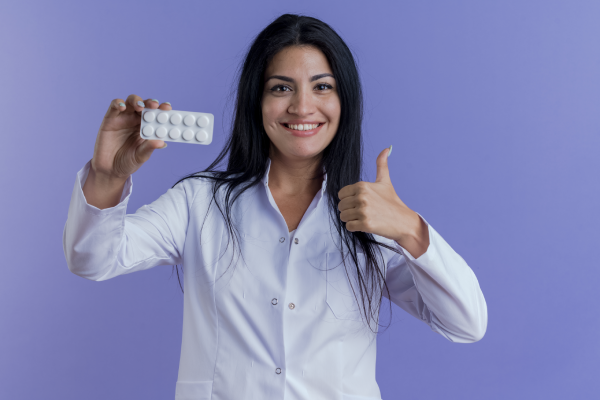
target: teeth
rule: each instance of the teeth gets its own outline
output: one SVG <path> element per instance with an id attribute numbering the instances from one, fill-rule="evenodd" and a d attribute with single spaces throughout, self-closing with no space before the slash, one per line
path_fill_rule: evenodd
<path id="1" fill-rule="evenodd" d="M 318 127 L 320 125 L 318 124 L 288 124 L 288 127 L 291 129 L 302 131 L 306 131 L 314 129 Z"/>

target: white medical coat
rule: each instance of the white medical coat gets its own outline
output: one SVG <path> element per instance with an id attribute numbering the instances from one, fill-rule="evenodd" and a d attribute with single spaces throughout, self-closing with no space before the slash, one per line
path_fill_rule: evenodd
<path id="1" fill-rule="evenodd" d="M 182 265 L 184 270 L 184 322 L 179 371 L 175 394 L 175 400 L 311 399 L 316 400 L 380 400 L 380 391 L 375 379 L 376 338 L 363 321 L 343 265 L 337 237 L 332 227 L 326 201 L 326 178 L 295 231 L 291 235 L 268 187 L 269 162 L 263 183 L 245 192 L 234 204 L 232 216 L 239 231 L 241 254 L 233 255 L 227 227 L 219 211 L 211 201 L 211 182 L 207 179 L 188 179 L 170 189 L 151 204 L 142 206 L 133 214 L 125 213 L 132 190 L 132 177 L 127 180 L 120 203 L 114 207 L 101 210 L 87 203 L 82 191 L 90 166 L 90 161 L 78 172 L 63 235 L 64 252 L 70 271 L 84 278 L 99 281 L 161 265 Z M 386 280 L 393 302 L 452 342 L 475 342 L 484 335 L 487 324 L 487 306 L 476 277 L 468 265 L 428 223 L 430 242 L 427 252 L 416 259 L 395 241 L 375 235 L 376 239 L 400 250 L 403 256 L 382 247 Z"/>

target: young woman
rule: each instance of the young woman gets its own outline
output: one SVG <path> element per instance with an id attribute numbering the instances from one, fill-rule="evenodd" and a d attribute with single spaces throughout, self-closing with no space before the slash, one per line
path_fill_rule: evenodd
<path id="1" fill-rule="evenodd" d="M 355 62 L 346 44 L 328 25 L 314 18 L 283 14 L 256 37 L 244 61 L 239 80 L 234 126 L 225 148 L 206 170 L 182 179 L 157 200 L 128 215 L 126 209 L 132 188 L 132 175 L 157 149 L 167 147 L 162 140 L 144 140 L 139 136 L 140 114 L 144 107 L 170 110 L 172 105 L 134 96 L 112 101 L 99 129 L 93 157 L 78 173 L 72 197 L 63 242 L 69 270 L 82 277 L 99 281 L 161 265 L 183 265 L 184 274 L 184 324 L 179 374 L 176 389 L 176 400 L 227 399 L 339 399 L 370 400 L 381 399 L 375 376 L 376 334 L 382 295 L 429 325 L 431 329 L 453 342 L 475 342 L 483 337 L 487 324 L 487 307 L 475 276 L 467 264 L 421 216 L 407 207 L 395 193 L 386 164 L 392 148 L 383 150 L 377 159 L 377 180 L 372 183 L 361 181 L 362 143 L 362 94 Z M 226 171 L 215 168 L 228 155 Z"/>

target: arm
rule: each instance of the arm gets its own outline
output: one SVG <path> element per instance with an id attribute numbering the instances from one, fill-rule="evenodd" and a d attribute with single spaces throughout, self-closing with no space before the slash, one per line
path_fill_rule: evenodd
<path id="1" fill-rule="evenodd" d="M 184 245 L 188 221 L 189 204 L 193 201 L 190 185 L 185 181 L 170 189 L 153 203 L 140 207 L 135 214 L 126 214 L 126 209 L 132 190 L 132 176 L 124 182 L 122 191 L 112 195 L 111 203 L 118 202 L 113 206 L 103 203 L 107 207 L 102 209 L 89 203 L 83 190 L 90 171 L 90 161 L 78 172 L 71 199 L 68 215 L 63 234 L 63 248 L 68 266 L 71 272 L 90 280 L 101 281 L 120 275 L 146 269 L 160 265 L 174 265 L 183 263 L 182 250 Z"/>
<path id="2" fill-rule="evenodd" d="M 461 256 L 457 254 L 439 234 L 419 215 L 426 227 L 429 237 L 429 245 L 424 253 L 415 259 L 410 252 L 395 241 L 390 241 L 390 244 L 403 252 L 404 256 L 396 254 L 388 261 L 386 279 L 392 301 L 412 315 L 424 321 L 435 331 L 453 342 L 465 343 L 478 341 L 484 336 L 487 326 L 487 306 L 476 276 Z"/>
<path id="3" fill-rule="evenodd" d="M 391 147 L 381 152 L 377 159 L 377 177 L 375 183 L 361 182 L 346 186 L 338 192 L 340 216 L 349 231 L 357 231 L 368 232 L 378 236 L 380 240 L 401 251 L 404 256 L 395 253 L 387 263 L 386 278 L 391 300 L 411 314 L 429 324 L 432 329 L 454 342 L 473 342 L 481 339 L 486 331 L 487 323 L 487 307 L 475 275 L 466 263 L 420 215 L 406 206 L 396 193 L 390 179 L 387 158 L 391 151 Z"/>

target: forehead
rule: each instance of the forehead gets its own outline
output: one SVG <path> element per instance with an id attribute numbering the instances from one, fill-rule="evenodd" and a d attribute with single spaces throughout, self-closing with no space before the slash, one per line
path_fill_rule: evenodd
<path id="1" fill-rule="evenodd" d="M 309 77 L 319 74 L 326 73 L 332 73 L 330 66 L 323 52 L 317 48 L 312 46 L 290 46 L 285 48 L 275 55 L 265 70 L 265 76 L 274 75 L 272 74 L 298 78 Z"/>

